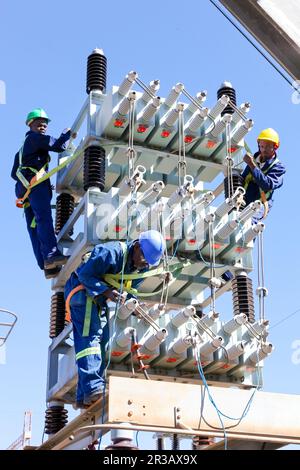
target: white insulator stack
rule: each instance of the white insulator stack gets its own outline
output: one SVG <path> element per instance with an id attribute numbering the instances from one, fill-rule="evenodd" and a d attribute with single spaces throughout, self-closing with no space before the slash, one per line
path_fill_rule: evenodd
<path id="1" fill-rule="evenodd" d="M 232 134 L 231 141 L 237 144 L 243 139 L 252 128 L 254 124 L 254 123 L 252 119 L 248 119 L 250 120 L 245 121 L 233 135 Z"/>
<path id="2" fill-rule="evenodd" d="M 179 355 L 181 354 L 189 348 L 192 344 L 192 339 L 190 335 L 187 335 L 186 337 L 180 338 L 172 345 L 170 349 L 172 349 L 175 353 Z"/>
<path id="3" fill-rule="evenodd" d="M 121 102 L 118 109 L 118 113 L 122 116 L 126 116 L 129 112 L 130 106 L 131 101 L 136 99 L 136 93 L 133 91 L 129 93 Z"/>
<path id="4" fill-rule="evenodd" d="M 130 178 L 126 177 L 123 181 L 120 186 L 119 192 L 119 196 L 123 196 L 124 197 L 130 194 L 130 193 L 133 189 L 138 188 L 144 183 L 143 177 L 146 171 L 146 168 L 141 165 L 138 165 L 132 177 L 133 178 Z"/>
<path id="5" fill-rule="evenodd" d="M 240 112 L 239 114 L 236 110 L 232 115 L 232 122 L 236 124 L 238 124 L 242 119 L 241 113 L 242 114 L 246 115 L 249 111 L 251 106 L 250 103 L 247 102 L 242 104 L 241 105 L 239 108 Z"/>
<path id="6" fill-rule="evenodd" d="M 251 203 L 238 215 L 238 219 L 240 222 L 244 222 L 250 218 L 253 217 L 254 214 L 259 212 L 260 211 L 262 207 L 262 203 L 258 200 Z"/>
<path id="7" fill-rule="evenodd" d="M 147 339 L 141 348 L 141 353 L 145 347 L 148 351 L 154 351 L 166 338 L 168 334 L 167 330 L 165 329 L 161 329 Z"/>
<path id="8" fill-rule="evenodd" d="M 215 120 L 219 117 L 221 113 L 226 107 L 229 103 L 230 99 L 227 95 L 223 95 L 217 102 L 215 106 L 211 109 L 209 114 L 211 118 Z"/>
<path id="9" fill-rule="evenodd" d="M 163 304 L 157 304 L 159 303 L 155 304 L 149 309 L 148 315 L 152 318 L 152 320 L 156 321 L 159 317 L 165 313 L 165 310 Z"/>
<path id="10" fill-rule="evenodd" d="M 182 103 L 178 103 L 177 107 L 172 109 L 171 110 L 167 115 L 163 124 L 164 125 L 168 126 L 166 127 L 171 127 L 175 124 L 179 117 L 179 113 L 184 110 L 184 104 Z"/>
<path id="11" fill-rule="evenodd" d="M 206 207 L 211 204 L 211 203 L 215 198 L 215 196 L 213 192 L 212 191 L 208 191 L 202 195 L 201 198 L 197 199 L 194 204 L 201 205 L 203 204 L 204 207 Z"/>
<path id="12" fill-rule="evenodd" d="M 200 91 L 202 92 L 198 92 L 196 95 L 195 101 L 200 105 L 206 100 L 207 96 L 207 91 Z M 187 111 L 191 114 L 193 114 L 199 109 L 192 101 L 187 108 Z"/>
<path id="13" fill-rule="evenodd" d="M 210 311 L 209 313 L 202 318 L 200 320 L 201 324 L 202 324 L 206 327 L 211 327 L 219 317 L 219 313 L 218 313 L 214 311 Z"/>
<path id="14" fill-rule="evenodd" d="M 138 77 L 138 76 L 137 72 L 133 71 L 130 71 L 126 76 L 126 77 L 119 87 L 118 92 L 119 94 L 123 96 L 127 95 L 127 94 L 135 81 Z"/>
<path id="15" fill-rule="evenodd" d="M 260 345 L 257 351 L 255 351 L 249 356 L 249 360 L 254 364 L 256 364 L 267 357 L 269 355 L 273 352 L 274 348 L 274 346 L 270 343 L 267 343 Z"/>
<path id="16" fill-rule="evenodd" d="M 138 119 L 138 120 L 143 122 L 144 123 L 148 123 L 152 118 L 159 108 L 160 106 L 160 97 L 156 97 L 152 99 L 152 100 L 144 109 L 141 114 L 141 115 Z"/>
<path id="17" fill-rule="evenodd" d="M 265 228 L 265 224 L 259 222 L 255 225 L 254 225 L 247 230 L 244 234 L 243 240 L 245 244 L 247 244 L 255 238 L 258 234 L 258 233 L 263 232 Z"/>
<path id="18" fill-rule="evenodd" d="M 235 206 L 234 207 L 234 202 L 232 198 L 226 198 L 226 200 L 222 202 L 220 206 L 216 209 L 214 213 L 217 217 L 221 218 L 225 215 L 229 213 Z"/>
<path id="19" fill-rule="evenodd" d="M 233 345 L 227 349 L 226 347 L 229 362 L 230 361 L 236 359 L 244 353 L 245 343 L 246 342 L 241 341 Z"/>
<path id="20" fill-rule="evenodd" d="M 178 188 L 177 189 L 170 197 L 167 203 L 167 205 L 171 208 L 183 201 L 187 194 L 187 191 L 185 187 L 183 186 L 182 186 Z"/>
<path id="21" fill-rule="evenodd" d="M 119 319 L 124 320 L 126 320 L 135 310 L 138 306 L 138 301 L 135 299 L 128 299 L 124 304 L 119 307 L 117 315 Z"/>
<path id="22" fill-rule="evenodd" d="M 120 333 L 116 339 L 116 342 L 118 346 L 122 348 L 126 348 L 131 342 L 131 337 L 134 330 L 133 328 L 129 327 L 128 327 L 124 329 L 122 333 Z"/>
<path id="23" fill-rule="evenodd" d="M 209 108 L 204 108 L 200 110 L 191 118 L 185 131 L 186 136 L 190 133 L 195 133 L 201 126 L 206 119 L 209 112 Z"/>
<path id="24" fill-rule="evenodd" d="M 210 134 L 215 137 L 217 137 L 225 130 L 226 126 L 226 124 L 230 123 L 232 119 L 232 116 L 229 114 L 225 114 L 215 126 L 211 131 Z"/>
<path id="25" fill-rule="evenodd" d="M 155 80 L 151 81 L 148 88 L 152 94 L 152 95 L 156 95 L 156 94 L 160 87 L 160 81 L 158 80 Z M 144 91 L 143 95 L 141 96 L 141 100 L 142 100 L 147 103 L 149 102 L 152 97 L 148 92 Z"/>
<path id="26" fill-rule="evenodd" d="M 184 89 L 184 85 L 181 83 L 177 83 L 172 89 L 170 93 L 166 99 L 165 100 L 164 105 L 171 108 L 174 104 L 180 95 L 183 89 Z"/>
<path id="27" fill-rule="evenodd" d="M 191 306 L 188 306 L 179 311 L 179 312 L 171 321 L 171 322 L 174 326 L 178 328 L 179 327 L 183 324 L 187 322 L 190 317 L 195 314 L 196 311 L 194 306 L 190 305 Z"/>
<path id="28" fill-rule="evenodd" d="M 242 313 L 241 314 L 235 315 L 234 318 L 225 323 L 222 328 L 224 332 L 228 334 L 229 335 L 231 334 L 241 326 L 247 322 L 247 315 Z"/>
<path id="29" fill-rule="evenodd" d="M 230 236 L 236 229 L 238 227 L 238 223 L 237 220 L 231 220 L 233 221 L 229 221 L 218 230 L 215 234 L 215 236 L 219 237 L 220 239 L 224 240 Z"/>
<path id="30" fill-rule="evenodd" d="M 164 189 L 165 185 L 162 181 L 158 181 L 153 183 L 152 184 L 148 190 L 147 189 L 147 194 L 144 193 L 143 197 L 141 198 L 142 202 L 148 203 L 151 204 L 156 201 L 157 197 L 159 196 L 163 189 Z"/>
<path id="31" fill-rule="evenodd" d="M 199 351 L 200 355 L 206 356 L 213 353 L 215 351 L 220 348 L 223 342 L 223 338 L 220 336 L 218 336 L 213 339 L 206 342 L 202 345 L 200 346 Z"/>

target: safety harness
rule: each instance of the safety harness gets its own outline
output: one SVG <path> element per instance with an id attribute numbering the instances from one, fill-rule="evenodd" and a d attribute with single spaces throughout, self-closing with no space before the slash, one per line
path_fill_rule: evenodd
<path id="1" fill-rule="evenodd" d="M 269 209 L 268 199 L 272 193 L 272 191 L 265 192 L 260 188 L 259 187 L 260 193 L 260 200 L 262 201 L 264 208 L 264 212 L 263 219 L 265 219 L 268 213 Z M 244 188 L 246 191 L 248 187 L 250 183 L 251 182 L 255 180 L 251 171 L 246 177 L 244 183 Z M 263 174 L 267 175 L 267 174 L 275 164 L 279 163 L 279 159 L 276 157 L 272 164 L 264 170 L 261 170 Z"/>
<path id="2" fill-rule="evenodd" d="M 24 196 L 16 200 L 16 206 L 20 208 L 24 208 L 28 207 L 28 202 L 26 201 L 33 187 L 43 182 L 62 169 L 76 159 L 81 152 L 77 152 L 49 172 L 47 172 L 47 169 L 50 159 L 39 171 L 34 168 L 25 166 L 22 165 L 23 151 L 25 140 L 19 152 L 19 166 L 17 170 L 16 175 L 26 189 Z M 33 178 L 32 178 L 29 183 L 22 173 L 23 169 L 30 169 L 34 174 Z"/>

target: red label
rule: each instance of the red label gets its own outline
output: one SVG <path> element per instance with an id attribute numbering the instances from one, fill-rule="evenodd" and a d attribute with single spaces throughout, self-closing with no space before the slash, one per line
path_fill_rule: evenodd
<path id="1" fill-rule="evenodd" d="M 168 358 L 166 362 L 168 363 L 172 363 L 177 362 L 177 358 Z"/>
<path id="2" fill-rule="evenodd" d="M 206 145 L 207 148 L 213 148 L 216 144 L 216 142 L 212 141 L 208 141 Z"/>
<path id="3" fill-rule="evenodd" d="M 123 352 L 119 351 L 112 351 L 111 355 L 114 357 L 119 357 L 123 355 Z"/>

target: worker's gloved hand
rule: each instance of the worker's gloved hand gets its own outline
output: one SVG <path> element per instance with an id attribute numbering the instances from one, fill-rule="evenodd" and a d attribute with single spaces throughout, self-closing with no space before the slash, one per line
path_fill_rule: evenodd
<path id="1" fill-rule="evenodd" d="M 254 161 L 253 157 L 248 154 L 246 154 L 243 159 L 243 160 L 249 167 L 253 169 L 256 166 Z"/>
<path id="2" fill-rule="evenodd" d="M 108 289 L 101 295 L 107 299 L 108 299 L 114 302 L 118 302 L 118 299 L 122 305 L 125 301 L 128 293 L 124 292 L 121 295 L 118 290 L 114 289 Z"/>

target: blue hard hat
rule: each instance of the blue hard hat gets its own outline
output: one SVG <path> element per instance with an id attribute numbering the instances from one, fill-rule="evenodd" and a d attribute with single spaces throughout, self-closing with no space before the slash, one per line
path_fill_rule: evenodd
<path id="1" fill-rule="evenodd" d="M 153 265 L 157 264 L 161 258 L 164 252 L 165 248 L 165 241 L 162 236 L 158 231 L 154 230 L 147 230 L 149 231 L 142 232 L 139 237 L 139 241 L 141 249 L 146 260 L 148 264 Z"/>

